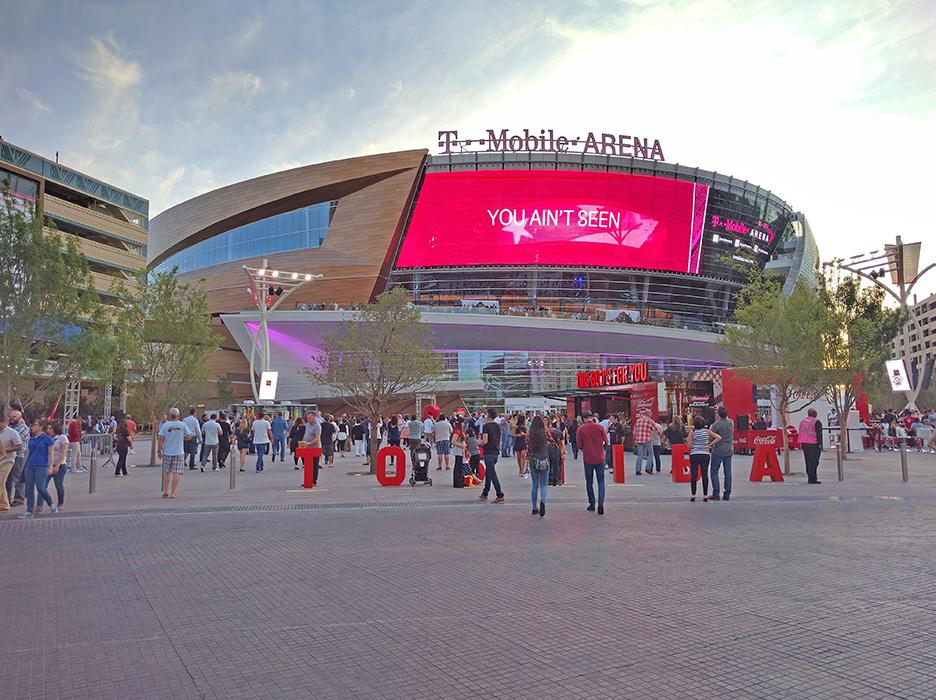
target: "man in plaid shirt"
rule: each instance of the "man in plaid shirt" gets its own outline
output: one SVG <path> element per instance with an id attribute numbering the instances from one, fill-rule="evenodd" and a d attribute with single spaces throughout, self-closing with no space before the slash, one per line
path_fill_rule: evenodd
<path id="1" fill-rule="evenodd" d="M 636 468 L 636 475 L 642 474 L 642 463 L 645 458 L 646 462 L 646 469 L 648 474 L 652 474 L 652 466 L 651 462 L 652 452 L 651 442 L 653 434 L 662 435 L 661 428 L 651 419 L 649 409 L 644 408 L 640 410 L 633 427 L 633 438 L 637 449 Z"/>
<path id="2" fill-rule="evenodd" d="M 604 514 L 605 482 L 605 472 L 604 465 L 605 449 L 608 439 L 604 429 L 595 421 L 592 412 L 586 411 L 582 416 L 585 422 L 576 432 L 576 441 L 578 448 L 582 451 L 587 493 L 589 504 L 587 511 L 595 511 L 595 495 L 592 480 L 594 474 L 598 484 L 598 502 L 597 511 L 599 515 Z"/>

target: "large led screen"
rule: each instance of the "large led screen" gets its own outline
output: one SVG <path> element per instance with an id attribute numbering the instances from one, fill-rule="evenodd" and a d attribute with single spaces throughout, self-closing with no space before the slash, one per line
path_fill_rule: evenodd
<path id="1" fill-rule="evenodd" d="M 678 180 L 604 172 L 576 171 L 523 171 L 478 171 L 427 173 L 397 260 L 397 268 L 514 265 L 625 267 L 698 274 L 708 186 Z"/>

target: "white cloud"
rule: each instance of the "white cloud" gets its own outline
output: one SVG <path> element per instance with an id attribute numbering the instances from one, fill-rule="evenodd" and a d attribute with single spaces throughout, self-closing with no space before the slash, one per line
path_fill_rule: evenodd
<path id="1" fill-rule="evenodd" d="M 186 171 L 185 166 L 178 166 L 169 172 L 159 183 L 156 196 L 160 202 L 168 200 L 174 188 L 184 175 Z"/>
<path id="2" fill-rule="evenodd" d="M 37 117 L 53 112 L 52 108 L 44 103 L 38 95 L 26 88 L 17 88 L 16 92 L 20 99 L 33 108 L 33 115 Z"/>
<path id="3" fill-rule="evenodd" d="M 204 93 L 196 102 L 197 109 L 204 110 L 232 100 L 249 101 L 262 91 L 264 86 L 263 81 L 258 75 L 249 72 L 239 71 L 226 71 L 226 72 L 209 76 L 207 85 Z"/>
<path id="4" fill-rule="evenodd" d="M 72 53 L 71 57 L 78 69 L 79 76 L 101 90 L 117 92 L 123 91 L 139 83 L 142 77 L 142 72 L 139 64 L 122 56 L 121 48 L 111 34 L 103 37 L 91 37 L 89 46 L 86 50 Z"/>

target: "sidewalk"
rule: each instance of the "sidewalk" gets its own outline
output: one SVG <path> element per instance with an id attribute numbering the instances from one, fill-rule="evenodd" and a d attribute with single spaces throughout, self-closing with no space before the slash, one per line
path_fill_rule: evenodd
<path id="1" fill-rule="evenodd" d="M 128 458 L 128 477 L 113 477 L 113 467 L 99 460 L 95 495 L 88 494 L 89 473 L 69 473 L 65 481 L 67 514 L 108 509 L 168 509 L 196 505 L 249 505 L 314 503 L 379 505 L 418 500 L 454 502 L 476 502 L 481 488 L 452 488 L 452 471 L 435 471 L 435 461 L 429 472 L 434 485 L 381 487 L 359 457 L 336 457 L 334 468 L 321 468 L 319 486 L 310 490 L 302 489 L 302 470 L 295 470 L 291 458 L 273 463 L 266 456 L 264 473 L 254 472 L 255 456 L 248 455 L 245 472 L 236 471 L 236 490 L 229 491 L 229 470 L 200 472 L 185 470 L 176 500 L 161 499 L 161 468 L 145 466 L 149 459 L 149 440 L 138 440 L 135 454 Z M 791 453 L 794 474 L 781 483 L 753 483 L 748 480 L 752 457 L 739 455 L 734 456 L 732 500 L 803 499 L 810 500 L 936 496 L 936 455 L 909 453 L 910 483 L 901 482 L 899 453 L 867 453 L 853 455 L 845 464 L 845 480 L 837 483 L 834 453 L 825 452 L 819 470 L 821 486 L 806 485 L 801 452 Z M 672 482 L 669 473 L 670 457 L 664 454 L 661 474 L 635 476 L 633 454 L 626 454 L 626 484 L 613 484 L 611 473 L 606 473 L 607 502 L 661 502 L 689 500 L 689 484 Z M 549 500 L 559 503 L 587 502 L 581 458 L 573 461 L 569 452 L 566 463 L 566 485 L 549 489 Z M 497 469 L 509 505 L 529 504 L 531 483 L 518 476 L 516 457 L 500 458 Z M 13 509 L 12 516 L 23 510 Z"/>

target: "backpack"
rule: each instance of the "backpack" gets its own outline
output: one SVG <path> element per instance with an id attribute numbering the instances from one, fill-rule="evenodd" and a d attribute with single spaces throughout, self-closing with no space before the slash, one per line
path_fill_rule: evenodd
<path id="1" fill-rule="evenodd" d="M 548 471 L 549 467 L 549 458 L 531 458 L 530 463 L 532 468 L 537 471 Z"/>

